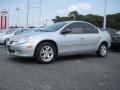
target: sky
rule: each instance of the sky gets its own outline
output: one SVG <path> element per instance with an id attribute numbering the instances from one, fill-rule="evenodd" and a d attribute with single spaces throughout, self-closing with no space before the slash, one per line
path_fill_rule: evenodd
<path id="1" fill-rule="evenodd" d="M 90 14 L 94 14 L 103 16 L 104 14 L 104 1 L 106 0 L 42 0 L 41 7 L 41 18 L 40 20 L 39 18 L 40 15 L 39 14 L 40 10 L 37 8 L 32 8 L 35 7 L 39 7 L 40 5 L 40 0 L 30 0 L 29 18 L 29 26 L 39 26 L 39 19 L 40 21 L 41 25 L 47 20 L 48 24 L 52 24 L 53 23 L 52 20 L 56 16 L 67 16 L 70 11 L 74 11 L 75 10 L 79 12 L 79 14 L 84 14 L 82 15 Z M 0 9 L 2 9 L 4 8 L 9 10 L 9 26 L 13 25 L 13 26 L 18 24 L 18 14 L 16 10 L 16 8 L 20 8 L 19 14 L 20 22 L 19 20 L 20 25 L 25 26 L 26 26 L 27 18 L 26 20 L 27 14 L 26 16 L 27 6 L 27 0 L 0 0 Z M 107 14 L 109 14 L 120 13 L 120 0 L 107 0 Z"/>

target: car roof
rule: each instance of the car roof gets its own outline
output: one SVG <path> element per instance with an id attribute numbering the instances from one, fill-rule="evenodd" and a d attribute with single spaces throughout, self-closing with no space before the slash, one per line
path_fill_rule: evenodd
<path id="1" fill-rule="evenodd" d="M 117 32 L 116 33 L 116 34 L 120 34 L 120 31 L 119 31 Z"/>
<path id="2" fill-rule="evenodd" d="M 62 22 L 70 23 L 81 22 L 85 23 L 89 23 L 90 22 L 82 21 L 64 21 Z"/>

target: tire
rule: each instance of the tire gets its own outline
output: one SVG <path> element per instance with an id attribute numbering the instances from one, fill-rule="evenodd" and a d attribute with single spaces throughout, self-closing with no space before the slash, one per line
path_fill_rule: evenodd
<path id="1" fill-rule="evenodd" d="M 54 61 L 57 55 L 57 51 L 55 46 L 51 43 L 47 42 L 45 42 L 41 43 L 36 49 L 35 54 L 35 59 L 36 61 L 41 63 L 44 64 L 48 64 Z"/>
<path id="2" fill-rule="evenodd" d="M 5 39 L 4 44 L 5 46 L 7 42 L 7 39 Z"/>
<path id="3" fill-rule="evenodd" d="M 9 39 L 7 37 L 4 42 L 4 45 L 6 45 L 6 44 Z"/>
<path id="4" fill-rule="evenodd" d="M 99 47 L 96 53 L 98 57 L 105 57 L 107 54 L 107 47 L 103 42 Z"/>

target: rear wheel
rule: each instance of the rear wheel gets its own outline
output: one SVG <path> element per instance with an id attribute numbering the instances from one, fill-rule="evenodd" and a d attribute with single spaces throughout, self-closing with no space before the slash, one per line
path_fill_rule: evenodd
<path id="1" fill-rule="evenodd" d="M 100 45 L 96 53 L 99 57 L 105 57 L 107 54 L 107 47 L 104 43 Z"/>
<path id="2" fill-rule="evenodd" d="M 56 50 L 55 46 L 51 43 L 47 42 L 44 42 L 40 44 L 36 49 L 35 53 L 35 57 L 36 61 L 40 62 L 41 63 L 46 64 L 50 63 L 54 61 L 57 54 L 55 53 L 57 53 Z"/>

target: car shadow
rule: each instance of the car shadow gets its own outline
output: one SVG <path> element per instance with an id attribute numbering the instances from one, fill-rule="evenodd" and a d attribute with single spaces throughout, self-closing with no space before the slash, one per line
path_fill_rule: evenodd
<path id="1" fill-rule="evenodd" d="M 93 58 L 97 57 L 97 55 L 93 53 L 88 53 L 84 54 L 79 54 L 75 55 L 65 56 L 58 57 L 56 61 L 58 62 L 69 61 L 74 61 L 72 60 L 76 61 L 81 60 L 85 60 L 89 58 Z"/>
<path id="2" fill-rule="evenodd" d="M 72 61 L 75 60 L 73 61 L 84 60 L 90 58 L 98 57 L 95 55 L 97 54 L 91 53 L 87 54 L 80 54 L 67 56 L 63 56 L 57 57 L 54 63 L 52 64 L 59 62 L 68 61 Z M 12 56 L 8 59 L 11 61 L 15 62 L 16 63 L 29 64 L 41 64 L 37 62 L 36 62 L 34 58 L 28 58 L 18 57 Z"/>
<path id="3" fill-rule="evenodd" d="M 27 58 L 21 57 L 11 56 L 9 59 L 9 60 L 14 62 L 17 63 L 27 64 L 31 64 L 36 63 L 34 59 L 35 58 Z"/>

